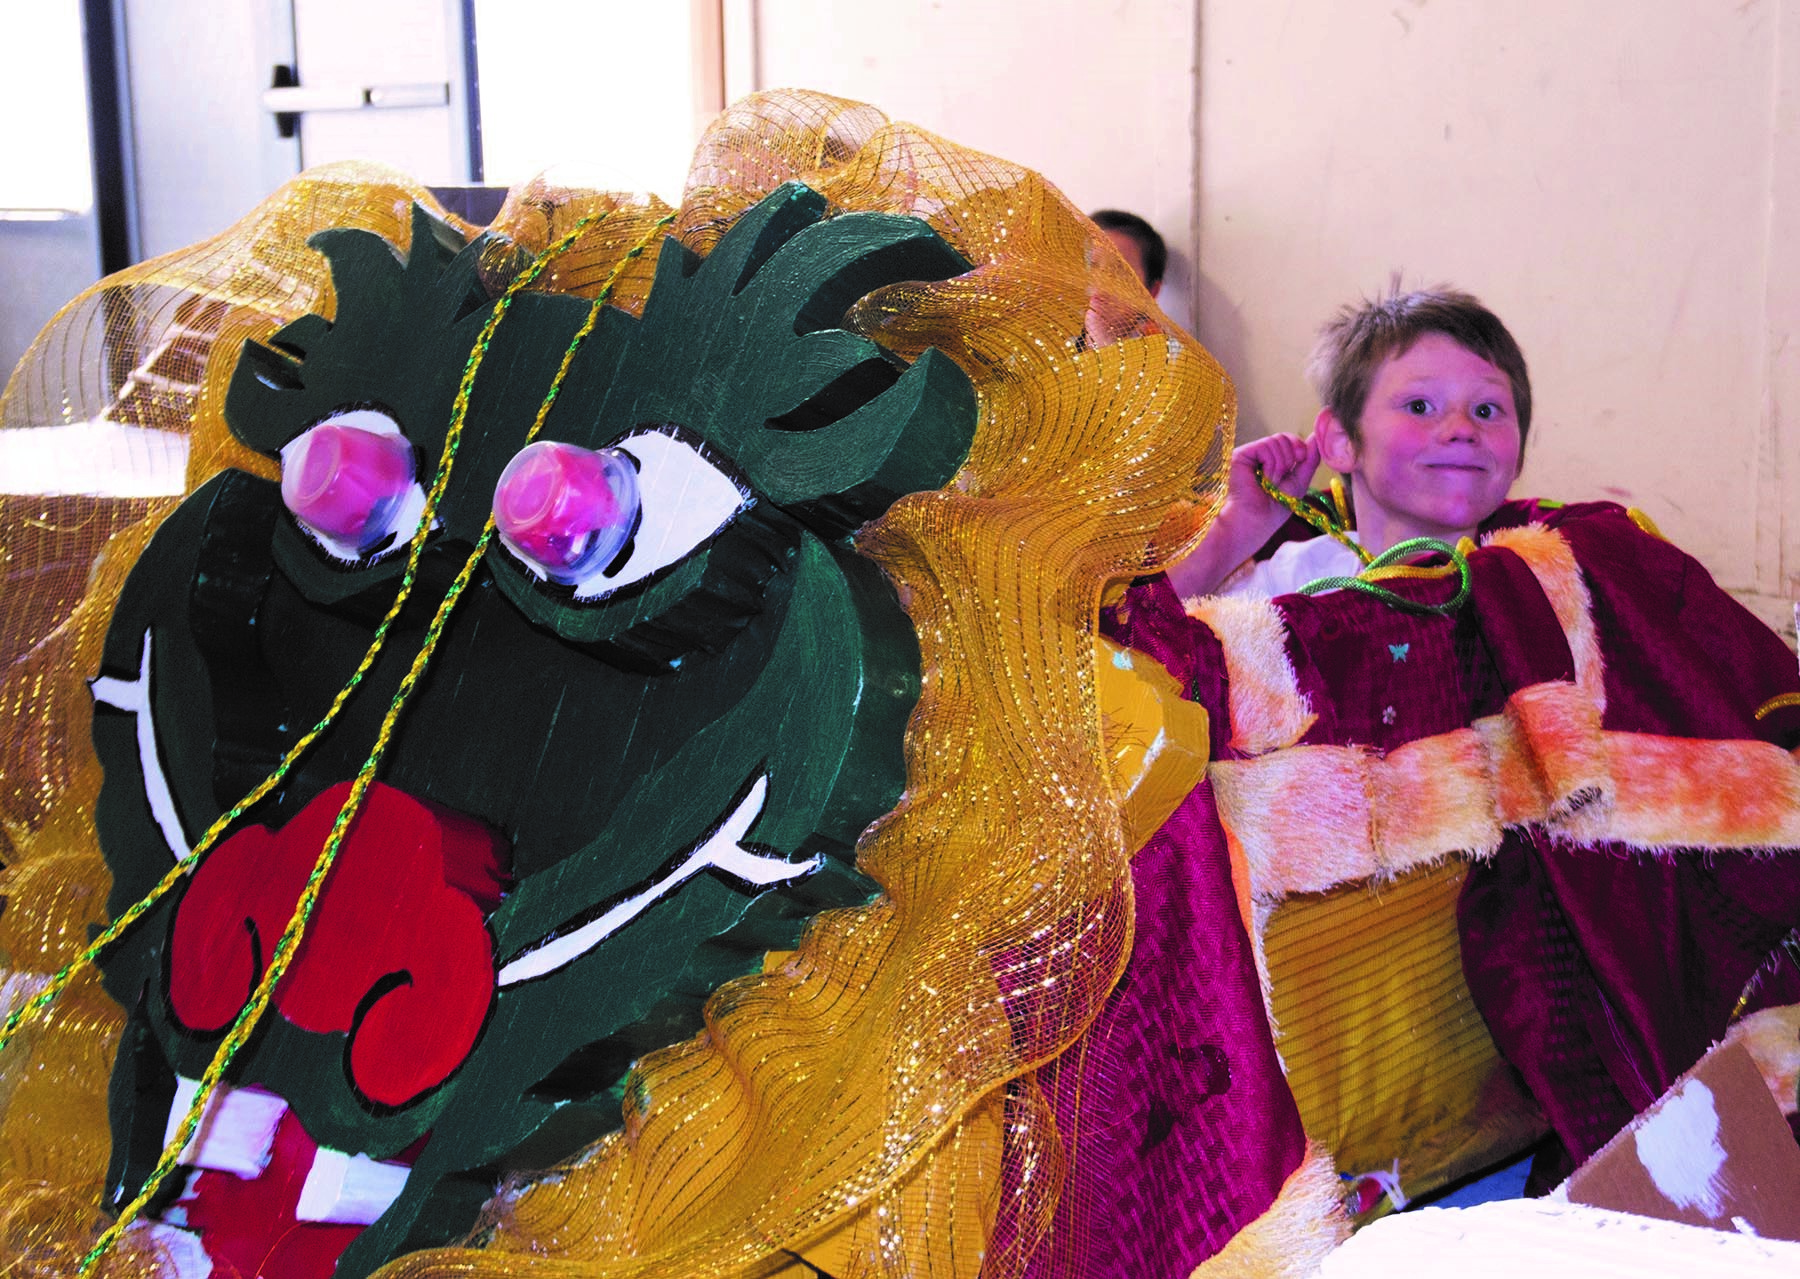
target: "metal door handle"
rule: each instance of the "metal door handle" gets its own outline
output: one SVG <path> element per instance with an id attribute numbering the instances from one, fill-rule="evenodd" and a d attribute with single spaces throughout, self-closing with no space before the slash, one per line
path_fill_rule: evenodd
<path id="1" fill-rule="evenodd" d="M 346 86 L 297 86 L 273 87 L 263 91 L 261 98 L 264 109 L 274 114 L 293 114 L 309 111 L 342 110 L 358 110 L 368 105 L 364 89 Z"/>
<path id="2" fill-rule="evenodd" d="M 273 87 L 262 91 L 261 100 L 265 110 L 277 114 L 332 110 L 384 109 L 439 106 L 447 104 L 449 85 L 445 82 L 431 83 L 375 85 L 371 86 L 307 86 Z"/>
<path id="3" fill-rule="evenodd" d="M 281 136 L 291 138 L 298 114 L 310 111 L 332 111 L 429 107 L 447 105 L 449 98 L 448 82 L 435 82 L 362 86 L 301 86 L 292 66 L 278 65 L 274 69 L 272 86 L 262 92 L 261 102 L 264 109 L 275 115 Z"/>

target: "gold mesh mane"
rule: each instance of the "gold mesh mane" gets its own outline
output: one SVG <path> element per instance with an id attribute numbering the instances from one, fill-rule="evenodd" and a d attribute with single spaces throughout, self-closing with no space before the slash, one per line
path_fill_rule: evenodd
<path id="1" fill-rule="evenodd" d="M 781 181 L 804 180 L 838 209 L 919 215 L 976 266 L 946 283 L 890 286 L 857 304 L 849 324 L 908 358 L 936 345 L 974 380 L 981 417 L 968 463 L 944 490 L 908 496 L 857 538 L 896 584 L 921 640 L 925 690 L 908 732 L 906 798 L 859 842 L 859 864 L 883 889 L 873 905 L 819 916 L 797 950 L 714 994 L 701 1035 L 647 1056 L 633 1073 L 624 1127 L 572 1163 L 502 1195 L 476 1249 L 417 1253 L 392 1264 L 386 1275 L 771 1274 L 791 1252 L 826 1249 L 833 1274 L 1018 1274 L 1055 1206 L 1061 1145 L 1030 1074 L 1086 1028 L 1122 970 L 1133 936 L 1128 838 L 1108 772 L 1095 694 L 1094 641 L 1101 590 L 1164 561 L 1198 536 L 1219 499 L 1234 412 L 1230 385 L 1212 358 L 1159 312 L 1101 234 L 1037 174 L 958 147 L 859 104 L 794 92 L 759 95 L 726 111 L 701 140 L 672 234 L 699 253 Z M 334 302 L 324 261 L 305 241 L 326 226 L 365 227 L 407 248 L 410 204 L 430 197 L 391 172 L 336 165 L 300 176 L 222 236 L 101 281 L 57 316 L 28 353 L 0 402 L 0 426 L 28 430 L 97 420 L 189 437 L 188 492 L 227 465 L 272 475 L 272 464 L 233 441 L 220 415 L 224 389 L 241 342 Z M 3 497 L 7 598 L 0 631 L 0 822 L 6 840 L 0 951 L 15 999 L 72 956 L 102 913 L 107 880 L 91 825 L 99 771 L 88 742 L 89 676 L 119 583 L 175 498 Z M 122 1014 L 88 981 L 0 1060 L 0 1251 L 64 1274 L 96 1231 L 106 1152 L 105 1081 Z M 591 295 L 667 206 L 531 182 L 513 191 L 493 228 L 535 253 L 598 207 L 617 209 L 534 287 Z M 639 312 L 655 265 L 648 253 L 618 281 L 613 303 Z M 128 1251 L 114 1268 L 155 1264 Z"/>

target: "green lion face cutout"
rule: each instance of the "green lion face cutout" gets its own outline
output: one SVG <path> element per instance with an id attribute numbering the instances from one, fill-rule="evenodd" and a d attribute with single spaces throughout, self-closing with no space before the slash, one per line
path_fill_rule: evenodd
<path id="1" fill-rule="evenodd" d="M 704 260 L 667 241 L 642 318 L 602 308 L 563 294 L 511 293 L 459 406 L 465 369 L 498 304 L 479 283 L 480 242 L 463 247 L 418 210 L 407 256 L 363 231 L 321 234 L 339 300 L 335 320 L 309 315 L 243 352 L 225 406 L 233 433 L 283 464 L 281 484 L 226 471 L 188 499 L 160 529 L 119 598 L 95 690 L 95 743 L 106 770 L 98 817 L 117 917 L 271 772 L 314 724 L 330 722 L 283 779 L 105 959 L 107 989 L 131 1012 L 112 1083 L 114 1207 L 136 1195 L 270 959 L 358 771 L 381 742 L 386 752 L 264 1018 L 240 1052 L 157 1211 L 232 1265 L 282 1247 L 295 1273 L 361 1275 L 396 1253 L 461 1235 L 506 1170 L 544 1167 L 616 1127 L 631 1061 L 694 1032 L 707 994 L 794 940 L 810 914 L 870 896 L 850 854 L 859 832 L 902 794 L 901 734 L 919 688 L 917 645 L 892 590 L 846 535 L 905 493 L 942 486 L 961 464 L 975 429 L 975 398 L 963 373 L 933 350 L 908 366 L 838 325 L 850 304 L 877 286 L 958 274 L 968 265 L 921 221 L 866 212 L 827 217 L 819 195 L 788 185 L 741 218 Z M 430 508 L 430 531 L 405 603 L 341 711 L 331 712 L 403 588 L 410 539 Z M 493 514 L 498 524 L 458 595 L 454 586 Z"/>

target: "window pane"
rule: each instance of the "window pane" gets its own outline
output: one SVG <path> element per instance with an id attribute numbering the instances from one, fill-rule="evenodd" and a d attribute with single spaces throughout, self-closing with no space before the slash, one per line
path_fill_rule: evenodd
<path id="1" fill-rule="evenodd" d="M 558 180 L 609 190 L 653 193 L 677 203 L 697 134 L 694 112 L 691 6 L 684 3 L 596 4 L 589 0 L 538 0 L 527 8 L 497 0 L 475 0 L 475 29 L 485 182 L 510 186 L 554 164 Z"/>
<path id="2" fill-rule="evenodd" d="M 79 0 L 33 0 L 6 4 L 7 71 L 0 78 L 0 118 L 10 122 L 0 154 L 0 214 L 55 210 L 85 213 L 93 202 L 88 131 L 88 109 Z"/>

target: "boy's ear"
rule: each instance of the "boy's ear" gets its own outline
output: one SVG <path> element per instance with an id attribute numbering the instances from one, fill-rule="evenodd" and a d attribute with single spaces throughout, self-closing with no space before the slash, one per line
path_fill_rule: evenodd
<path id="1" fill-rule="evenodd" d="M 1320 409 L 1315 419 L 1314 437 L 1318 444 L 1320 460 L 1328 467 L 1341 474 L 1348 475 L 1355 469 L 1357 458 L 1356 448 L 1347 430 L 1337 416 L 1328 406 Z"/>

